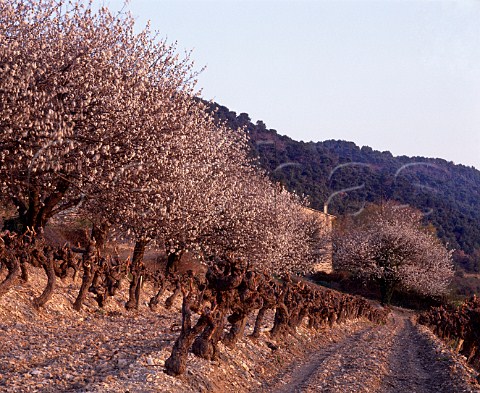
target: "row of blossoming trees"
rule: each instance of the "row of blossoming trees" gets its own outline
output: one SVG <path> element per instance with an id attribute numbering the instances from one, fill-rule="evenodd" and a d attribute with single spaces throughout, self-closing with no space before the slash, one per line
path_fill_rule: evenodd
<path id="1" fill-rule="evenodd" d="M 2 199 L 13 204 L 18 210 L 20 229 L 32 228 L 38 233 L 56 213 L 75 207 L 93 222 L 96 243 L 104 243 L 106 231 L 136 241 L 134 263 L 139 262 L 146 246 L 154 243 L 163 248 L 173 258 L 184 250 L 193 250 L 205 258 L 235 254 L 265 268 L 300 272 L 308 267 L 317 251 L 312 238 L 320 235 L 315 218 L 301 213 L 306 201 L 271 183 L 249 157 L 247 136 L 240 130 L 231 130 L 216 121 L 205 104 L 195 96 L 195 71 L 188 55 L 180 57 L 173 46 L 157 39 L 148 29 L 136 34 L 131 16 L 113 15 L 104 7 L 96 12 L 80 1 L 31 0 L 0 1 L 0 187 Z"/>

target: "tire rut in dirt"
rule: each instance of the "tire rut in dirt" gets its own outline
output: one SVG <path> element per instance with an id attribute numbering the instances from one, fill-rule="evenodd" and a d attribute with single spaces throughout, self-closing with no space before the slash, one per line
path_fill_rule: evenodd
<path id="1" fill-rule="evenodd" d="M 413 392 L 420 393 L 438 393 L 443 392 L 447 393 L 462 392 L 463 389 L 456 387 L 450 377 L 450 373 L 447 365 L 442 357 L 437 355 L 431 343 L 412 323 L 408 318 L 401 321 L 404 325 L 400 332 L 395 338 L 391 354 L 389 358 L 389 367 L 391 371 L 384 379 L 382 386 L 381 393 Z"/>
<path id="2" fill-rule="evenodd" d="M 350 390 L 348 386 L 354 389 L 350 391 L 358 391 L 362 383 L 358 380 L 354 388 L 349 380 L 342 384 L 342 377 L 355 374 L 355 372 L 349 373 L 354 366 L 350 363 L 352 354 L 356 355 L 360 352 L 365 353 L 369 346 L 368 343 L 378 339 L 379 327 L 375 327 L 365 329 L 350 336 L 340 342 L 331 345 L 311 355 L 307 360 L 288 368 L 284 374 L 278 378 L 276 383 L 263 388 L 261 392 L 289 393 L 294 392 L 316 392 L 320 391 L 325 392 L 346 392 Z"/>
<path id="3" fill-rule="evenodd" d="M 258 392 L 295 393 L 312 393 L 316 392 L 329 393 L 358 393 L 362 392 L 393 393 L 405 392 L 412 393 L 452 393 L 470 391 L 464 389 L 462 384 L 453 377 L 446 357 L 435 348 L 432 342 L 411 320 L 412 313 L 395 311 L 387 325 L 370 327 L 345 338 L 341 341 L 322 348 L 297 364 L 291 366 L 273 382 Z"/>

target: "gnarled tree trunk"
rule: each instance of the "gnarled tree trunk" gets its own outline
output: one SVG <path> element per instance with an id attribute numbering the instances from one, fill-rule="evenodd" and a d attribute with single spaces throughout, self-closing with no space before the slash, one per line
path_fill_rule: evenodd
<path id="1" fill-rule="evenodd" d="M 89 244 L 83 254 L 82 262 L 83 268 L 83 274 L 81 287 L 78 295 L 74 303 L 73 307 L 76 311 L 80 311 L 81 308 L 93 280 L 95 271 L 97 267 L 96 253 L 95 244 L 95 240 L 90 240 Z"/>
<path id="2" fill-rule="evenodd" d="M 20 276 L 21 271 L 20 266 L 20 262 L 16 256 L 8 256 L 4 258 L 3 257 L 1 262 L 7 267 L 8 273 L 5 279 L 0 284 L 0 298 L 7 293 L 10 288 L 15 285 L 18 280 Z"/>
<path id="3" fill-rule="evenodd" d="M 222 337 L 225 315 L 225 311 L 217 309 L 215 313 L 212 313 L 208 319 L 208 323 L 202 333 L 195 340 L 192 347 L 192 352 L 197 356 L 209 360 L 215 360 L 218 352 L 217 347 L 219 342 Z"/>
<path id="4" fill-rule="evenodd" d="M 223 343 L 230 348 L 234 348 L 237 342 L 243 335 L 247 321 L 248 313 L 242 312 L 236 312 L 227 318 L 231 324 L 230 332 L 226 333 L 222 340 Z"/>
<path id="5" fill-rule="evenodd" d="M 182 256 L 182 252 L 179 251 L 167 253 L 168 255 L 166 265 L 166 275 L 176 275 L 178 272 L 178 264 Z"/>
<path id="6" fill-rule="evenodd" d="M 274 319 L 274 324 L 270 332 L 272 337 L 276 338 L 284 334 L 288 331 L 288 324 L 289 314 L 286 306 L 283 302 L 277 305 L 275 314 Z"/>
<path id="7" fill-rule="evenodd" d="M 208 322 L 208 316 L 202 314 L 193 328 L 191 319 L 192 313 L 191 309 L 192 303 L 191 294 L 184 296 L 182 306 L 182 327 L 180 335 L 175 342 L 171 355 L 165 362 L 165 367 L 166 373 L 173 376 L 177 376 L 183 374 L 186 370 L 186 363 L 188 356 L 188 352 L 196 336 L 204 329 Z"/>
<path id="8" fill-rule="evenodd" d="M 51 298 L 56 285 L 56 276 L 54 266 L 54 261 L 52 255 L 45 255 L 42 261 L 42 265 L 46 273 L 47 277 L 47 284 L 44 290 L 41 295 L 33 300 L 34 306 L 38 308 L 44 306 Z"/>
<path id="9" fill-rule="evenodd" d="M 259 309 L 255 322 L 255 324 L 254 329 L 251 335 L 251 337 L 256 338 L 260 338 L 261 328 L 267 310 L 272 308 L 268 306 L 264 306 Z"/>
<path id="10" fill-rule="evenodd" d="M 70 183 L 66 178 L 59 177 L 53 192 L 42 200 L 41 196 L 40 187 L 31 183 L 27 203 L 25 204 L 17 198 L 13 198 L 12 202 L 16 205 L 19 212 L 19 219 L 22 225 L 21 231 L 24 231 L 30 228 L 37 231 L 44 228 L 50 218 L 59 211 L 76 205 L 80 200 L 71 201 L 67 204 L 62 204 L 62 199 L 65 195 L 70 187 Z M 62 205 L 59 210 L 60 204 Z"/>
<path id="11" fill-rule="evenodd" d="M 175 279 L 175 287 L 173 293 L 166 299 L 165 304 L 166 309 L 170 309 L 173 305 L 174 301 L 180 296 L 181 292 L 181 286 L 180 277 L 177 277 L 176 281 Z"/>
<path id="12" fill-rule="evenodd" d="M 381 304 L 384 305 L 389 305 L 391 301 L 394 291 L 396 287 L 397 283 L 396 281 L 387 277 L 382 278 L 378 280 L 380 286 L 381 296 Z"/>
<path id="13" fill-rule="evenodd" d="M 130 282 L 129 293 L 129 299 L 125 305 L 127 310 L 138 309 L 140 302 L 141 287 L 142 277 L 144 271 L 143 260 L 145 249 L 149 241 L 142 239 L 136 241 L 134 249 L 132 258 L 132 262 L 130 272 L 132 276 L 132 281 Z"/>
<path id="14" fill-rule="evenodd" d="M 159 301 L 160 298 L 163 294 L 165 290 L 165 279 L 163 276 L 159 275 L 156 277 L 155 284 L 155 295 L 151 298 L 149 302 L 149 306 L 152 311 L 156 311 Z"/>

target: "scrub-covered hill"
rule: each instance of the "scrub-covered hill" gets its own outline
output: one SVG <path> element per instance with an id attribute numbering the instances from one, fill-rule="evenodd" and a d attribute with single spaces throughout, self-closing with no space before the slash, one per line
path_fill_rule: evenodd
<path id="1" fill-rule="evenodd" d="M 212 104 L 218 118 L 225 121 L 233 128 L 245 127 L 251 138 L 254 154 L 258 155 L 260 165 L 267 170 L 272 178 L 281 182 L 289 189 L 309 196 L 313 207 L 322 210 L 327 202 L 329 212 L 336 215 L 351 214 L 356 212 L 369 202 L 377 203 L 391 199 L 416 207 L 425 213 L 425 220 L 436 228 L 439 237 L 457 250 L 455 257 L 456 264 L 467 271 L 478 272 L 480 268 L 480 178 L 480 170 L 437 158 L 394 156 L 389 151 L 379 152 L 367 146 L 360 147 L 352 142 L 333 140 L 317 142 L 308 142 L 296 141 L 286 136 L 279 135 L 276 130 L 268 129 L 262 121 L 257 121 L 255 125 L 246 113 L 237 114 L 218 104 Z"/>

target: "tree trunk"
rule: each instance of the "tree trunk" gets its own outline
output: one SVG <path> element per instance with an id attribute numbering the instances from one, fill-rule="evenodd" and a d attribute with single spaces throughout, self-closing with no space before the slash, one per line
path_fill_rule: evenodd
<path id="1" fill-rule="evenodd" d="M 243 335 L 247 321 L 248 313 L 239 312 L 231 315 L 228 319 L 230 321 L 231 325 L 230 331 L 223 337 L 222 342 L 230 348 L 234 348 L 237 342 Z"/>
<path id="2" fill-rule="evenodd" d="M 80 311 L 93 280 L 94 276 L 94 269 L 93 264 L 89 266 L 84 266 L 84 269 L 82 279 L 82 284 L 75 302 L 74 303 L 73 307 L 76 311 Z"/>
<path id="3" fill-rule="evenodd" d="M 165 283 L 163 279 L 159 284 L 158 288 L 156 290 L 156 294 L 151 298 L 149 302 L 149 306 L 152 311 L 156 311 L 159 301 L 160 298 L 163 294 L 165 290 Z"/>
<path id="4" fill-rule="evenodd" d="M 96 243 L 96 246 L 99 251 L 103 251 L 104 248 L 107 240 L 108 234 L 109 226 L 107 222 L 103 222 L 99 225 L 94 224 L 92 227 L 91 236 L 92 239 L 95 239 Z"/>
<path id="5" fill-rule="evenodd" d="M 387 278 L 382 278 L 378 280 L 380 281 L 379 282 L 381 294 L 381 302 L 382 306 L 391 304 L 390 303 L 395 289 L 396 283 L 395 281 Z"/>
<path id="6" fill-rule="evenodd" d="M 218 353 L 217 346 L 222 337 L 224 322 L 225 312 L 223 311 L 217 310 L 214 315 L 211 315 L 206 326 L 201 335 L 198 336 L 195 340 L 192 347 L 192 352 L 197 356 L 211 361 L 216 359 Z"/>
<path id="7" fill-rule="evenodd" d="M 34 229 L 38 232 L 39 230 L 44 228 L 48 221 L 54 214 L 54 210 L 60 203 L 68 190 L 70 185 L 69 181 L 60 177 L 53 192 L 42 201 L 40 198 L 40 187 L 31 185 L 28 200 L 28 209 L 22 208 L 24 214 L 21 214 L 20 218 L 23 225 L 24 232 L 28 227 Z"/>
<path id="8" fill-rule="evenodd" d="M 188 352 L 196 336 L 204 329 L 207 324 L 207 317 L 203 314 L 192 329 L 191 324 L 191 301 L 190 296 L 184 296 L 182 307 L 182 327 L 181 332 L 175 343 L 170 356 L 165 362 L 165 367 L 166 373 L 173 376 L 177 376 L 183 374 L 186 370 L 186 364 L 188 356 Z"/>
<path id="9" fill-rule="evenodd" d="M 41 295 L 33 300 L 34 306 L 38 308 L 44 306 L 51 298 L 56 285 L 56 278 L 54 266 L 54 261 L 52 255 L 48 255 L 42 264 L 47 276 L 48 281 L 46 286 L 44 290 Z"/>
<path id="10" fill-rule="evenodd" d="M 274 319 L 274 325 L 271 330 L 272 337 L 278 337 L 283 334 L 288 330 L 288 310 L 284 303 L 280 303 L 282 304 L 277 305 L 275 314 Z"/>
<path id="11" fill-rule="evenodd" d="M 15 285 L 18 280 L 21 271 L 20 267 L 20 263 L 17 257 L 13 256 L 12 258 L 5 258 L 3 261 L 6 266 L 8 270 L 8 273 L 4 281 L 0 283 L 0 298 L 6 293 L 7 293 L 10 288 Z"/>
<path id="12" fill-rule="evenodd" d="M 37 221 L 38 215 L 40 208 L 40 201 L 39 192 L 38 188 L 34 188 L 32 187 L 29 192 L 28 203 L 28 208 L 25 212 L 24 216 L 21 219 L 23 226 L 22 230 L 24 231 L 28 228 L 33 228 L 31 229 L 37 228 Z"/>
<path id="13" fill-rule="evenodd" d="M 143 273 L 143 260 L 145 249 L 148 243 L 148 241 L 142 239 L 136 241 L 133 253 L 131 266 L 130 271 L 132 278 L 129 289 L 129 299 L 125 305 L 127 310 L 138 309 L 140 301 L 141 282 L 141 278 Z"/>
<path id="14" fill-rule="evenodd" d="M 170 309 L 172 306 L 177 297 L 180 296 L 181 292 L 181 285 L 180 278 L 177 278 L 175 284 L 175 288 L 172 294 L 166 299 L 165 303 L 165 307 L 166 309 Z"/>
<path id="15" fill-rule="evenodd" d="M 22 260 L 20 262 L 21 273 L 21 277 L 22 281 L 27 282 L 28 282 L 29 276 L 27 266 L 27 262 L 22 257 Z"/>
<path id="16" fill-rule="evenodd" d="M 261 328 L 265 315 L 266 311 L 270 308 L 269 307 L 263 306 L 258 312 L 255 323 L 254 329 L 252 335 L 251 333 L 251 337 L 255 338 L 259 338 L 260 336 Z"/>
<path id="17" fill-rule="evenodd" d="M 43 202 L 42 206 L 39 210 L 34 229 L 44 228 L 48 221 L 53 215 L 54 210 L 61 201 L 64 196 L 69 188 L 70 184 L 66 179 L 60 178 L 57 184 L 55 189 Z"/>
<path id="18" fill-rule="evenodd" d="M 73 307 L 76 311 L 80 311 L 83 303 L 94 278 L 94 274 L 97 268 L 97 259 L 96 254 L 95 243 L 91 238 L 86 250 L 84 251 L 82 260 L 83 270 L 83 274 L 81 287 L 78 295 Z"/>
<path id="19" fill-rule="evenodd" d="M 181 258 L 182 253 L 180 252 L 174 252 L 168 254 L 166 266 L 166 275 L 175 275 L 178 271 L 178 265 Z"/>
<path id="20" fill-rule="evenodd" d="M 294 331 L 296 331 L 296 329 L 300 327 L 303 321 L 308 315 L 308 306 L 300 304 L 296 306 L 299 310 L 296 312 L 294 317 L 291 316 L 288 323 L 290 328 Z"/>
<path id="21" fill-rule="evenodd" d="M 105 283 L 106 279 L 105 278 L 106 273 L 105 272 L 105 266 L 101 266 L 100 268 L 96 269 L 92 283 L 89 289 L 89 292 L 92 292 L 99 307 L 99 308 L 103 308 L 105 304 L 107 297 L 107 286 Z"/>

